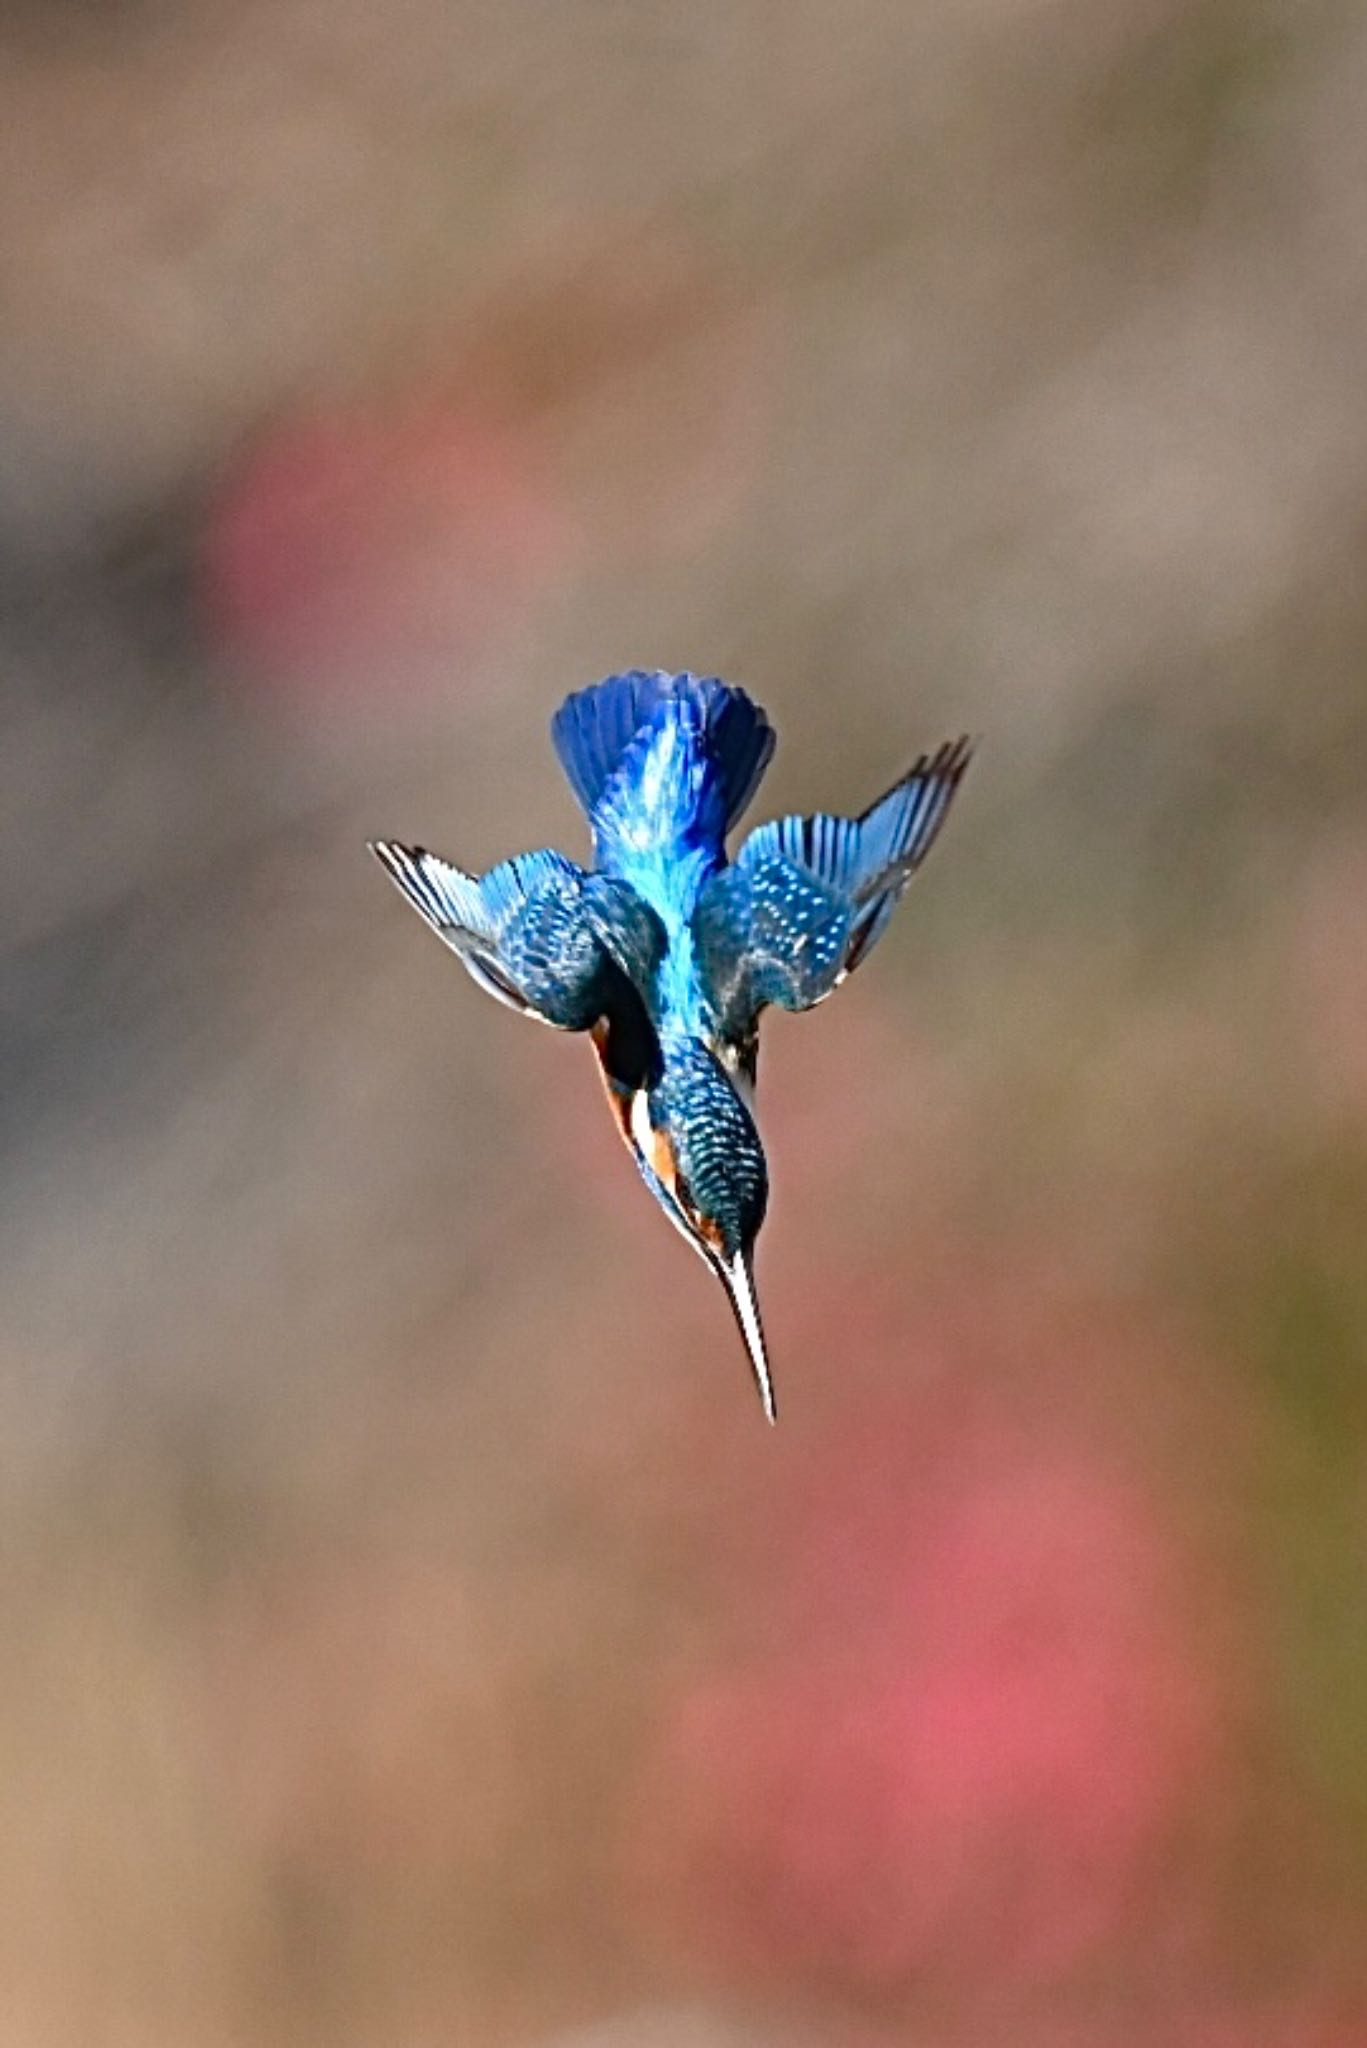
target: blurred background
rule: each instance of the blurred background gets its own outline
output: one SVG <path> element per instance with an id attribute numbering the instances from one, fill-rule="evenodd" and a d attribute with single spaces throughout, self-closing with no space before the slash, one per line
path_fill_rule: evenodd
<path id="1" fill-rule="evenodd" d="M 1367 2041 L 1367 548 L 1367 27 L 1358 8 L 1292 0 L 641 0 L 10 0 L 0 20 L 0 763 L 4 1189 L 0 1977 L 2 2048 L 1361 2048 Z M 918 751 L 967 728 L 984 738 L 946 833 L 874 962 L 830 1007 L 767 1028 L 761 1098 L 775 1191 L 758 1267 L 785 1420 L 765 1429 L 723 1297 L 646 1200 L 603 1110 L 588 1049 L 498 1012 L 408 914 L 363 849 L 377 832 L 423 841 L 472 866 L 585 834 L 545 735 L 561 694 L 633 663 L 723 673 L 770 708 L 782 742 L 756 811 L 863 807 Z"/>

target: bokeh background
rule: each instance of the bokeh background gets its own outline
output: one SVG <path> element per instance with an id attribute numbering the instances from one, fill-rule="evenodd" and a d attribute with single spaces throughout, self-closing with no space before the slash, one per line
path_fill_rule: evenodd
<path id="1" fill-rule="evenodd" d="M 0 606 L 4 1169 L 0 2043 L 9 2048 L 1363 2048 L 1367 2006 L 1367 22 L 1337 0 L 560 0 L 10 0 L 0 20 Z M 920 749 L 967 728 L 983 743 L 945 835 L 876 959 L 831 1006 L 768 1027 L 761 1094 L 776 1191 L 759 1267 L 785 1420 L 764 1429 L 724 1300 L 644 1198 L 602 1109 L 589 1052 L 490 1006 L 399 902 L 362 847 L 375 832 L 420 839 L 471 865 L 584 834 L 545 737 L 561 693 L 633 663 L 719 672 L 750 687 L 782 731 L 759 810 L 862 807 Z"/>

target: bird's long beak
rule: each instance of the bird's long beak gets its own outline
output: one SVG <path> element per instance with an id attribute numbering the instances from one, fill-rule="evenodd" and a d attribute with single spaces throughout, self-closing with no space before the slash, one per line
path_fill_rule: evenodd
<path id="1" fill-rule="evenodd" d="M 750 1254 L 742 1251 L 730 1263 L 719 1261 L 718 1270 L 725 1285 L 748 1352 L 766 1418 L 771 1424 L 776 1422 L 776 1405 L 754 1285 Z"/>

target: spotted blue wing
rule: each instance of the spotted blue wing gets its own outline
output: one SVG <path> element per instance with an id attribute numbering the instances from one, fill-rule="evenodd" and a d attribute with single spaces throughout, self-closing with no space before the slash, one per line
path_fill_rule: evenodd
<path id="1" fill-rule="evenodd" d="M 635 976 L 646 968 L 656 940 L 649 912 L 626 886 L 589 875 L 552 849 L 518 855 L 477 878 L 421 848 L 377 840 L 371 848 L 404 896 L 459 958 L 479 985 L 506 1005 L 564 1030 L 585 1030 L 632 1002 Z"/>
<path id="2" fill-rule="evenodd" d="M 895 904 L 936 838 L 971 755 L 971 743 L 962 738 L 919 760 L 897 784 L 857 819 L 823 814 L 787 817 L 759 826 L 743 843 L 733 865 L 716 874 L 703 890 L 693 921 L 700 962 L 723 1035 L 745 1039 L 766 1004 L 802 1011 L 825 999 L 868 953 L 886 927 Z"/>

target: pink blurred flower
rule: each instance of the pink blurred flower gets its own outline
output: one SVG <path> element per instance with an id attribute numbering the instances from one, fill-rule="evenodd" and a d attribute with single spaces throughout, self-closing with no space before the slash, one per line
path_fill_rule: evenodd
<path id="1" fill-rule="evenodd" d="M 995 1420 L 937 1429 L 927 1458 L 923 1417 L 911 1405 L 828 1455 L 829 1483 L 802 1503 L 768 1503 L 794 1554 L 778 1585 L 770 1651 L 757 1667 L 700 1678 L 672 1711 L 641 1795 L 631 1856 L 640 1895 L 657 1896 L 670 1936 L 698 1954 L 759 1970 L 889 1986 L 932 1968 L 1021 1981 L 1060 1974 L 1185 1908 L 1181 1849 L 1218 1803 L 1226 1756 L 1226 1695 L 1215 1642 L 1204 1641 L 1183 1584 L 1187 1565 L 1150 1501 L 1094 1451 L 1042 1443 Z"/>
<path id="2" fill-rule="evenodd" d="M 736 513 L 762 458 L 777 342 L 771 320 L 703 243 L 636 223 L 594 218 L 564 231 L 540 274 L 486 304 L 440 372 L 400 400 L 317 407 L 285 419 L 260 439 L 227 480 L 207 525 L 201 563 L 205 613 L 226 648 L 276 683 L 307 683 L 358 698 L 469 656 L 572 564 L 675 561 L 707 545 Z"/>
<path id="3" fill-rule="evenodd" d="M 230 478 L 209 521 L 201 555 L 204 601 L 211 626 L 230 653 L 258 667 L 269 679 L 370 694 L 434 661 L 446 673 L 452 660 L 469 656 L 508 614 L 556 572 L 565 548 L 559 510 L 526 438 L 510 420 L 447 400 L 418 397 L 388 410 L 380 406 L 315 411 L 286 421 L 252 450 Z"/>

